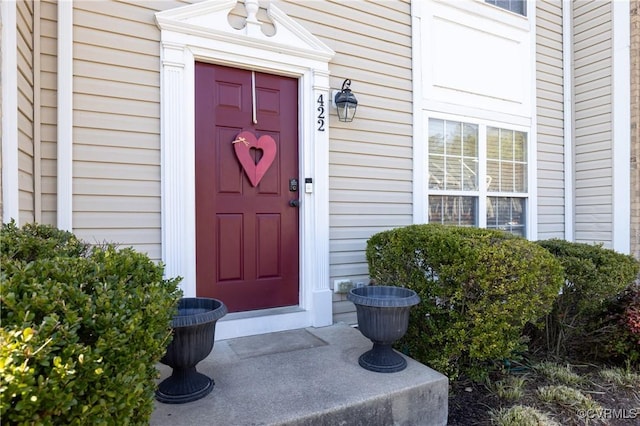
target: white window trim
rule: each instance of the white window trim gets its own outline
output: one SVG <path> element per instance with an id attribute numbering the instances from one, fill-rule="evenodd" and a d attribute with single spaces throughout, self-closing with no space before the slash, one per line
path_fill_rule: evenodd
<path id="1" fill-rule="evenodd" d="M 228 25 L 227 14 L 236 4 L 235 0 L 211 0 L 156 13 L 156 19 L 161 31 L 161 72 L 162 256 L 167 276 L 183 276 L 182 287 L 185 296 L 196 296 L 195 236 L 195 131 L 194 126 L 195 60 L 296 77 L 299 81 L 299 158 L 300 180 L 310 176 L 315 182 L 313 193 L 300 193 L 300 302 L 298 307 L 257 311 L 249 313 L 229 314 L 217 324 L 216 340 L 311 326 L 319 327 L 332 324 L 332 293 L 329 287 L 329 214 L 328 191 L 329 132 L 317 130 L 315 114 L 315 100 L 322 94 L 327 100 L 329 95 L 329 76 L 328 63 L 335 53 L 271 3 L 267 10 L 277 30 L 275 37 L 268 37 L 263 34 L 257 21 L 247 23 L 245 29 L 237 30 Z"/>
<path id="2" fill-rule="evenodd" d="M 58 64 L 57 77 L 58 88 L 57 93 L 57 187 L 57 228 L 73 232 L 73 94 L 73 1 L 60 1 L 58 5 L 58 41 L 57 60 Z"/>
<path id="3" fill-rule="evenodd" d="M 563 119 L 564 125 L 563 132 L 564 144 L 563 148 L 564 160 L 564 239 L 573 242 L 575 239 L 574 223 L 575 219 L 574 174 L 574 118 L 573 73 L 573 69 L 572 65 L 574 57 L 573 53 L 572 0 L 562 0 L 562 46 L 563 52 L 562 56 L 563 78 L 563 109 Z"/>
<path id="4" fill-rule="evenodd" d="M 0 15 L 2 27 L 1 36 L 2 72 L 2 185 L 2 222 L 10 222 L 13 218 L 19 226 L 19 216 L 18 127 L 18 102 L 17 41 L 17 2 L 2 1 L 0 8 Z"/>
<path id="5" fill-rule="evenodd" d="M 487 197 L 509 197 L 526 199 L 526 238 L 532 239 L 532 222 L 537 219 L 537 215 L 532 206 L 532 190 L 536 184 L 532 180 L 531 170 L 534 166 L 531 159 L 535 148 L 530 140 L 532 131 L 529 127 L 515 124 L 432 111 L 423 111 L 421 115 L 424 130 L 422 143 L 423 159 L 415 165 L 424 170 L 424 189 L 418 196 L 422 196 L 423 213 L 424 219 L 420 223 L 428 223 L 428 196 L 433 195 L 471 196 L 478 197 L 478 228 L 487 228 L 486 215 L 486 205 Z M 428 163 L 429 159 L 428 138 L 428 124 L 430 119 L 438 119 L 479 125 L 478 142 L 478 191 L 436 190 L 430 189 L 428 185 L 429 168 Z M 487 127 L 493 127 L 523 132 L 527 133 L 527 192 L 505 192 L 489 194 L 482 178 L 486 176 L 486 131 Z"/>
<path id="6" fill-rule="evenodd" d="M 19 203 L 18 124 L 17 41 L 16 2 L 2 1 L 0 15 L 2 22 L 1 48 L 2 60 L 2 220 L 7 223 L 13 218 L 18 225 L 24 225 L 20 222 Z M 57 114 L 58 120 L 57 133 L 57 227 L 64 230 L 72 231 L 72 178 L 73 90 L 73 0 L 59 2 L 58 14 L 57 97 Z M 41 214 L 39 206 L 38 188 L 35 188 L 36 197 L 34 214 L 37 221 Z M 37 178 L 39 158 L 36 154 L 34 174 Z M 34 16 L 39 17 L 39 4 L 34 9 Z M 39 43 L 37 39 L 33 47 L 37 52 Z M 34 79 L 37 88 L 38 77 Z M 40 129 L 34 130 L 36 136 Z M 35 99 L 40 96 L 36 92 Z M 34 65 L 39 61 L 35 58 Z"/>
<path id="7" fill-rule="evenodd" d="M 630 52 L 630 10 L 628 2 L 614 1 L 612 5 L 613 30 L 613 74 L 612 78 L 613 86 L 612 112 L 613 120 L 612 127 L 613 139 L 612 146 L 613 163 L 612 167 L 613 179 L 612 209 L 613 215 L 612 248 L 621 253 L 629 254 L 631 250 L 631 205 L 630 201 L 631 189 L 630 169 L 631 141 L 630 127 L 631 123 L 631 111 Z"/>
<path id="8" fill-rule="evenodd" d="M 428 217 L 427 212 L 427 205 L 425 194 L 426 183 L 428 183 L 427 170 L 425 162 L 428 158 L 426 157 L 425 132 L 425 124 L 423 124 L 422 104 L 421 100 L 423 91 L 422 81 L 423 71 L 422 54 L 423 50 L 422 41 L 422 29 L 423 9 L 424 5 L 421 2 L 411 1 L 412 29 L 412 83 L 413 103 L 412 107 L 413 119 L 413 204 L 413 223 L 426 223 Z"/>
<path id="9" fill-rule="evenodd" d="M 527 116 L 519 116 L 482 110 L 471 106 L 443 104 L 423 98 L 423 71 L 428 65 L 428 58 L 423 54 L 424 48 L 421 44 L 423 19 L 430 14 L 431 1 L 411 2 L 412 24 L 412 64 L 412 87 L 414 95 L 413 106 L 413 147 L 414 151 L 413 184 L 413 223 L 427 223 L 428 157 L 426 145 L 426 125 L 425 116 L 429 114 L 428 106 L 435 107 L 446 113 L 443 117 L 457 117 L 473 121 L 480 120 L 487 122 L 491 119 L 503 120 L 498 125 L 516 129 L 520 125 L 528 134 L 529 150 L 527 220 L 527 239 L 536 240 L 538 236 L 538 220 L 537 153 L 537 139 L 536 62 L 536 1 L 527 1 L 527 16 L 520 15 L 500 10 L 482 0 L 472 0 L 468 2 L 448 2 L 452 6 L 464 8 L 480 17 L 492 19 L 529 31 L 529 46 L 531 61 L 530 103 Z M 438 114 L 432 110 L 432 114 Z"/>

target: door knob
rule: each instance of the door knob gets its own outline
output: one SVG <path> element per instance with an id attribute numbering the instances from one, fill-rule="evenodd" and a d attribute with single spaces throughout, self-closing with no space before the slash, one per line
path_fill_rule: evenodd
<path id="1" fill-rule="evenodd" d="M 300 203 L 300 201 L 296 199 L 291 199 L 293 200 L 289 200 L 289 205 L 292 207 L 299 207 Z"/>

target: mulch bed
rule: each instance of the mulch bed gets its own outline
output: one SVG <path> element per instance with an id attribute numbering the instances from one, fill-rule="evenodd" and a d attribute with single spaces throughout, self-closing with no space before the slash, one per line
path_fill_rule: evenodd
<path id="1" fill-rule="evenodd" d="M 583 384 L 570 386 L 580 390 L 585 394 L 589 395 L 601 405 L 604 411 L 601 419 L 586 419 L 579 416 L 574 409 L 544 403 L 537 398 L 535 392 L 538 387 L 547 385 L 556 384 L 533 372 L 526 372 L 527 382 L 525 386 L 525 395 L 519 401 L 507 401 L 503 400 L 493 393 L 484 384 L 462 379 L 450 383 L 448 426 L 491 425 L 489 412 L 493 409 L 507 408 L 517 404 L 528 405 L 546 413 L 561 425 L 571 426 L 596 425 L 623 426 L 640 425 L 640 382 L 634 387 L 617 387 L 607 383 L 598 376 L 598 372 L 602 367 L 590 365 L 573 366 L 572 370 L 586 379 Z"/>

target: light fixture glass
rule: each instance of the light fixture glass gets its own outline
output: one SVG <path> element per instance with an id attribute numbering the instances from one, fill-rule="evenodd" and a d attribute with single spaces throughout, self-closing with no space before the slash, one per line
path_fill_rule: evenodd
<path id="1" fill-rule="evenodd" d="M 358 102 L 356 98 L 353 94 L 350 89 L 351 80 L 345 79 L 343 83 L 341 91 L 336 94 L 334 99 L 336 104 L 339 121 L 344 122 L 351 122 L 354 118 Z"/>

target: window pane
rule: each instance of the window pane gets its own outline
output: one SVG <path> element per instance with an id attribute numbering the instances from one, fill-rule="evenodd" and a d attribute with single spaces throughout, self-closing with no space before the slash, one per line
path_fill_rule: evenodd
<path id="1" fill-rule="evenodd" d="M 521 15 L 526 16 L 526 0 L 485 0 L 487 3 L 495 5 L 499 7 Z"/>
<path id="2" fill-rule="evenodd" d="M 500 192 L 514 192 L 514 180 L 513 163 L 509 162 L 501 162 L 501 171 Z"/>
<path id="3" fill-rule="evenodd" d="M 478 125 L 474 125 L 465 123 L 463 127 L 463 155 L 470 157 L 477 157 L 478 155 L 477 151 L 478 139 Z"/>
<path id="4" fill-rule="evenodd" d="M 495 228 L 497 225 L 498 216 L 497 213 L 497 202 L 495 197 L 488 197 L 486 205 L 486 216 L 487 228 Z"/>
<path id="5" fill-rule="evenodd" d="M 499 142 L 499 129 L 491 127 L 487 127 L 487 157 L 491 159 L 500 159 Z"/>
<path id="6" fill-rule="evenodd" d="M 460 197 L 461 201 L 461 206 L 460 225 L 477 226 L 477 198 L 473 197 Z"/>
<path id="7" fill-rule="evenodd" d="M 487 161 L 487 191 L 499 191 L 500 179 L 499 170 L 500 163 L 497 161 Z"/>
<path id="8" fill-rule="evenodd" d="M 459 212 L 460 208 L 459 201 L 459 197 L 442 197 L 443 209 L 443 217 L 441 223 L 446 224 L 453 225 L 457 225 L 459 220 Z"/>
<path id="9" fill-rule="evenodd" d="M 429 196 L 429 223 L 436 223 L 463 226 L 477 226 L 477 197 L 447 196 Z"/>
<path id="10" fill-rule="evenodd" d="M 443 207 L 442 202 L 442 196 L 428 196 L 428 217 L 430 223 L 442 223 L 442 218 L 443 216 L 442 211 Z"/>
<path id="11" fill-rule="evenodd" d="M 523 132 L 515 132 L 514 137 L 514 160 L 517 161 L 523 161 L 523 162 L 527 160 L 527 156 L 526 147 L 527 146 L 526 139 L 527 135 Z"/>
<path id="12" fill-rule="evenodd" d="M 445 189 L 450 190 L 462 190 L 461 180 L 462 182 L 461 167 L 461 159 L 453 157 L 447 157 L 446 164 Z"/>
<path id="13" fill-rule="evenodd" d="M 462 138 L 461 127 L 462 123 L 454 122 L 446 121 L 446 155 L 454 155 L 459 156 L 462 152 Z"/>
<path id="14" fill-rule="evenodd" d="M 527 134 L 523 132 L 506 129 L 501 129 L 489 127 L 487 130 L 488 138 L 488 143 L 487 178 L 490 183 L 488 187 L 488 191 L 493 192 L 527 192 L 528 188 L 527 179 L 527 166 L 526 162 L 527 154 Z"/>
<path id="15" fill-rule="evenodd" d="M 466 190 L 472 191 L 478 189 L 478 139 L 479 125 L 452 121 L 429 119 L 429 130 L 429 188 L 434 189 L 455 191 Z"/>
<path id="16" fill-rule="evenodd" d="M 433 155 L 433 154 L 429 156 L 429 189 L 444 189 L 444 157 L 439 155 Z"/>
<path id="17" fill-rule="evenodd" d="M 514 192 L 527 192 L 527 164 L 520 164 L 516 163 L 514 166 L 515 173 L 514 174 Z"/>
<path id="18" fill-rule="evenodd" d="M 526 199 L 522 198 L 498 197 L 487 197 L 487 227 L 493 229 L 498 229 L 513 233 L 518 235 L 525 236 Z"/>
<path id="19" fill-rule="evenodd" d="M 444 154 L 444 120 L 429 119 L 429 153 Z"/>
<path id="20" fill-rule="evenodd" d="M 429 189 L 443 191 L 428 196 L 429 222 L 453 225 L 478 226 L 478 214 L 479 197 L 473 195 L 460 195 L 460 191 L 487 191 L 486 206 L 486 219 L 488 228 L 501 229 L 525 236 L 526 227 L 524 222 L 527 197 L 506 197 L 502 195 L 526 194 L 528 190 L 527 133 L 519 131 L 469 123 L 429 119 Z M 479 153 L 479 140 L 480 134 L 486 135 L 486 152 Z M 478 162 L 485 161 L 484 166 Z"/>
<path id="21" fill-rule="evenodd" d="M 501 160 L 509 161 L 513 160 L 513 130 L 500 129 Z"/>
<path id="22" fill-rule="evenodd" d="M 478 178 L 477 174 L 478 162 L 476 159 L 462 158 L 463 171 L 463 190 L 478 190 Z"/>

